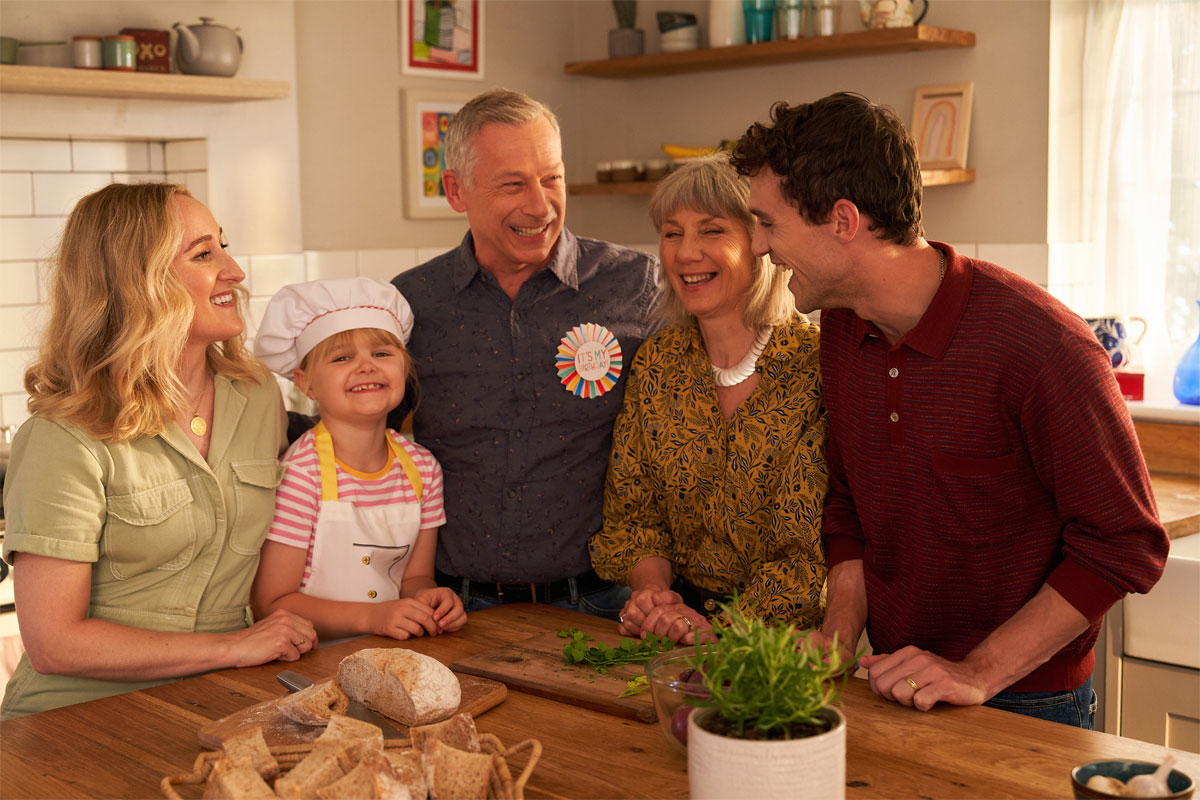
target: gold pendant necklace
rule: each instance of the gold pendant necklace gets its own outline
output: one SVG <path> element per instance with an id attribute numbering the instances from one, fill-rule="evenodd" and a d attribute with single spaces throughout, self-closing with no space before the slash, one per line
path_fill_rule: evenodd
<path id="1" fill-rule="evenodd" d="M 207 424 L 203 418 L 199 415 L 198 411 L 194 411 L 194 415 L 190 422 L 189 426 L 194 435 L 201 437 L 205 435 L 207 431 Z"/>

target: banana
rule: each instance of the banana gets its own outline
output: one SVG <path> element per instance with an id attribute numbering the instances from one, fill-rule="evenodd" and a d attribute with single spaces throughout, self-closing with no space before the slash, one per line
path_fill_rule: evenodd
<path id="1" fill-rule="evenodd" d="M 667 155 L 674 159 L 680 159 L 700 157 L 711 154 L 716 152 L 717 148 L 713 147 L 688 147 L 670 144 L 665 144 L 661 147 Z"/>

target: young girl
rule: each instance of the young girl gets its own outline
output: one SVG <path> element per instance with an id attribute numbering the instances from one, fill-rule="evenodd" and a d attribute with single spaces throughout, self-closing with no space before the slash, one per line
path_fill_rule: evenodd
<path id="1" fill-rule="evenodd" d="M 370 633 L 401 639 L 456 630 L 467 621 L 460 598 L 450 589 L 436 586 L 433 576 L 438 527 L 444 523 L 441 467 L 429 451 L 386 428 L 386 414 L 400 402 L 412 377 L 412 361 L 405 347 L 414 320 L 408 303 L 394 287 L 365 277 L 287 285 L 267 305 L 254 351 L 273 371 L 290 379 L 319 406 L 321 421 L 292 445 L 284 456 L 287 470 L 277 494 L 275 512 L 251 594 L 256 616 L 283 608 L 313 621 L 320 637 L 331 638 Z"/>

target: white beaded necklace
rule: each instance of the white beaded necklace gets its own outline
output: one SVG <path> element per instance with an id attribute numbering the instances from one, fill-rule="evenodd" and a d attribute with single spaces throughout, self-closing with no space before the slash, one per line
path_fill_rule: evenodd
<path id="1" fill-rule="evenodd" d="M 716 385 L 725 388 L 739 384 L 748 378 L 754 373 L 758 359 L 771 336 L 772 328 L 768 327 L 760 331 L 753 345 L 743 358 L 736 364 L 727 368 L 718 367 L 714 363 L 711 367 Z"/>

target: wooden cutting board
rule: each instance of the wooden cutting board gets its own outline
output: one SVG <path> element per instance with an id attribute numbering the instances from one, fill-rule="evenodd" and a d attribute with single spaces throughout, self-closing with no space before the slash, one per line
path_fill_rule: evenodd
<path id="1" fill-rule="evenodd" d="M 278 708 L 278 703 L 286 694 L 281 697 L 262 702 L 210 723 L 199 730 L 198 738 L 202 748 L 218 750 L 224 740 L 255 726 L 261 726 L 268 746 L 312 743 L 324 731 L 324 727 L 303 725 L 295 722 L 283 715 Z M 508 690 L 503 683 L 470 674 L 458 674 L 462 693 L 459 712 L 466 712 L 475 717 L 503 702 Z M 399 722 L 393 722 L 396 728 L 406 733 L 408 728 Z"/>
<path id="2" fill-rule="evenodd" d="M 450 664 L 452 670 L 492 679 L 519 691 L 629 719 L 652 723 L 657 719 L 650 691 L 626 698 L 619 697 L 630 678 L 645 674 L 643 665 L 626 665 L 614 668 L 607 674 L 600 674 L 590 667 L 563 664 L 563 647 L 566 641 L 555 633 L 547 633 L 500 648 L 479 653 Z M 596 639 L 612 646 L 618 645 L 621 637 L 609 635 L 597 635 Z"/>

